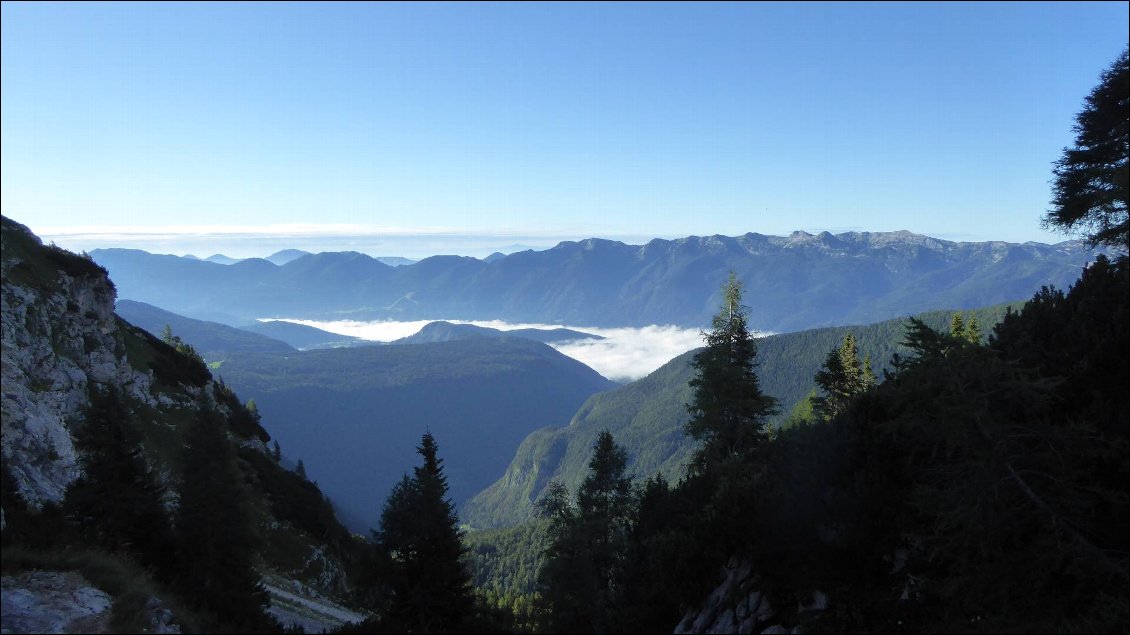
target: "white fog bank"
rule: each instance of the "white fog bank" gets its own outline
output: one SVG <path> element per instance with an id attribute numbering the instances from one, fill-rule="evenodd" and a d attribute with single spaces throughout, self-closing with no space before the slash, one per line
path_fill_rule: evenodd
<path id="1" fill-rule="evenodd" d="M 528 328 L 548 329 L 565 328 L 603 336 L 603 340 L 590 339 L 569 341 L 551 344 L 558 351 L 589 366 L 605 377 L 622 382 L 639 379 L 655 370 L 678 355 L 703 345 L 700 330 L 667 325 L 663 326 L 604 328 L 528 323 L 510 323 L 496 320 L 486 321 L 446 320 L 453 323 L 467 324 L 504 330 Z M 434 320 L 406 321 L 322 321 L 291 319 L 281 320 L 306 325 L 327 331 L 373 341 L 387 342 L 412 335 Z"/>

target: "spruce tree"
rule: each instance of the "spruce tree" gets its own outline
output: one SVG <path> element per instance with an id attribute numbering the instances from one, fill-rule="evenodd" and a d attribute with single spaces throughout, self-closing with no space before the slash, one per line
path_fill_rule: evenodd
<path id="1" fill-rule="evenodd" d="M 75 432 L 83 475 L 69 486 L 62 511 L 85 541 L 107 550 L 128 553 L 167 579 L 173 571 L 171 525 L 162 502 L 163 490 L 143 455 L 140 436 L 135 429 L 117 390 L 113 386 L 103 389 L 93 385 L 90 392 L 91 402 L 84 422 Z"/>
<path id="2" fill-rule="evenodd" d="M 950 333 L 953 337 L 964 337 L 965 329 L 965 323 L 963 315 L 959 312 L 955 312 L 951 318 Z"/>
<path id="3" fill-rule="evenodd" d="M 268 601 L 267 593 L 260 584 L 254 565 L 259 544 L 250 516 L 249 503 L 233 446 L 228 437 L 224 420 L 208 403 L 200 402 L 196 419 L 186 434 L 180 497 L 176 526 L 181 576 L 178 585 L 193 605 L 216 620 L 215 628 L 222 626 L 242 631 L 255 632 L 278 626 L 262 612 Z"/>
<path id="4" fill-rule="evenodd" d="M 982 334 L 980 326 L 975 316 L 971 315 L 967 321 L 963 335 L 965 340 L 972 344 L 981 344 Z"/>
<path id="5" fill-rule="evenodd" d="M 389 560 L 388 601 L 386 613 L 381 619 L 381 628 L 416 633 L 454 632 L 466 629 L 474 610 L 471 577 L 463 562 L 464 549 L 453 504 L 447 497 L 448 485 L 434 437 L 429 433 L 424 434 L 417 451 L 423 459 L 411 478 L 406 475 L 394 488 L 382 511 L 379 543 Z"/>
<path id="6" fill-rule="evenodd" d="M 546 558 L 538 579 L 542 630 L 553 632 L 607 632 L 618 630 L 616 613 L 624 596 L 624 575 L 629 546 L 629 534 L 635 513 L 630 480 L 625 474 L 627 459 L 626 451 L 616 443 L 610 432 L 602 431 L 594 445 L 588 474 L 577 492 L 575 508 L 569 504 L 567 489 L 556 483 L 540 505 L 543 515 L 550 518 L 552 542 L 545 554 Z"/>
<path id="7" fill-rule="evenodd" d="M 685 427 L 687 434 L 702 442 L 693 459 L 690 468 L 695 475 L 709 472 L 728 462 L 750 460 L 755 449 L 761 446 L 768 437 L 766 428 L 767 418 L 777 412 L 777 399 L 763 394 L 755 371 L 756 343 L 747 328 L 746 308 L 742 303 L 742 285 L 733 272 L 722 288 L 722 305 L 712 321 L 712 331 L 703 334 L 707 346 L 695 356 L 692 365 L 697 375 L 689 382 L 693 390 L 692 401 L 687 407 L 691 417 Z"/>
<path id="8" fill-rule="evenodd" d="M 876 383 L 869 356 L 862 363 L 859 358 L 855 334 L 848 333 L 840 347 L 829 352 L 824 364 L 815 376 L 815 381 L 819 388 L 824 391 L 824 396 L 813 399 L 813 412 L 817 419 L 827 421 L 844 411 L 855 396 L 867 390 Z M 965 328 L 959 324 L 956 328 Z"/>

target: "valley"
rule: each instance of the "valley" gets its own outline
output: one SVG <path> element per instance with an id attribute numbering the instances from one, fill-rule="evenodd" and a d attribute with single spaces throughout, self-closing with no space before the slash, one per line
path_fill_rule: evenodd
<path id="1" fill-rule="evenodd" d="M 87 3 L 2 2 L 0 147 L 0 632 L 230 634 L 651 633 L 1128 633 L 1130 620 L 1130 3 L 479 2 Z"/>

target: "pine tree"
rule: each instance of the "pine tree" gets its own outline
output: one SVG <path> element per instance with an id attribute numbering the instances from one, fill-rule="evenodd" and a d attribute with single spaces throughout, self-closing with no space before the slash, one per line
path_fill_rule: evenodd
<path id="1" fill-rule="evenodd" d="M 181 575 L 179 585 L 182 591 L 198 609 L 210 615 L 221 625 L 243 631 L 255 632 L 277 627 L 273 620 L 263 613 L 268 597 L 253 566 L 259 545 L 249 513 L 249 503 L 234 450 L 225 430 L 224 420 L 206 403 L 200 402 L 197 417 L 186 434 L 181 490 L 176 526 Z"/>
<path id="2" fill-rule="evenodd" d="M 705 333 L 706 347 L 696 355 L 692 363 L 697 375 L 689 382 L 693 390 L 692 402 L 687 406 L 691 417 L 685 428 L 688 434 L 702 442 L 693 459 L 690 468 L 693 473 L 709 472 L 728 462 L 750 460 L 754 450 L 762 445 L 768 437 L 766 426 L 768 417 L 778 412 L 776 399 L 763 394 L 755 371 L 756 343 L 748 331 L 746 319 L 746 308 L 742 303 L 742 286 L 733 272 L 722 289 L 723 303 L 713 319 L 711 332 Z"/>
<path id="3" fill-rule="evenodd" d="M 1102 74 L 1100 84 L 1086 97 L 1084 109 L 1076 116 L 1074 148 L 1064 150 L 1063 157 L 1055 163 L 1052 208 L 1043 218 L 1044 227 L 1069 232 L 1083 232 L 1089 245 L 1106 245 L 1124 250 L 1128 250 L 1128 206 L 1130 202 L 1130 124 L 1127 113 L 1130 108 L 1130 62 L 1125 48 L 1113 65 Z"/>
<path id="4" fill-rule="evenodd" d="M 92 386 L 91 401 L 84 424 L 75 431 L 76 442 L 82 452 L 80 462 L 84 474 L 68 488 L 63 507 L 64 514 L 86 540 L 107 550 L 128 553 L 167 579 L 173 570 L 171 525 L 162 503 L 163 490 L 144 458 L 140 438 L 116 389 L 112 387 L 102 390 Z"/>
<path id="5" fill-rule="evenodd" d="M 413 478 L 406 476 L 394 487 L 382 511 L 379 543 L 389 560 L 389 602 L 381 623 L 381 628 L 416 633 L 452 632 L 465 629 L 473 614 L 474 606 L 470 574 L 464 565 L 464 549 L 454 507 L 447 497 L 448 485 L 434 437 L 426 432 L 417 451 L 423 457 L 423 464 L 415 468 Z"/>

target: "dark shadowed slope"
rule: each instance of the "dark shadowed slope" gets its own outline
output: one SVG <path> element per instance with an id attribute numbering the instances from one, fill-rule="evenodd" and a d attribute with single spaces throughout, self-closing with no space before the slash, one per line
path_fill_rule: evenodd
<path id="1" fill-rule="evenodd" d="M 414 463 L 414 449 L 423 432 L 430 430 L 443 445 L 452 498 L 458 505 L 500 477 L 522 439 L 533 430 L 548 425 L 563 425 L 590 395 L 616 386 L 591 369 L 543 344 L 518 338 L 464 340 L 407 346 L 381 346 L 310 351 L 288 355 L 246 354 L 225 363 L 218 374 L 242 396 L 254 399 L 271 433 L 290 451 L 292 458 L 303 460 L 308 473 L 349 517 L 362 519 L 361 531 L 375 525 L 381 504 L 394 484 Z"/>

